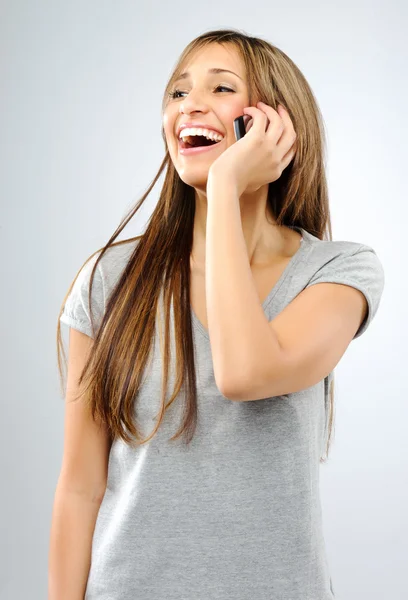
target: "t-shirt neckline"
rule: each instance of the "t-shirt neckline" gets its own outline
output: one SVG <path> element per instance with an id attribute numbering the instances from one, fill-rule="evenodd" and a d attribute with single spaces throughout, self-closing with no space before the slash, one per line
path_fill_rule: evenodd
<path id="1" fill-rule="evenodd" d="M 263 311 L 265 310 L 276 294 L 284 281 L 290 272 L 298 262 L 306 248 L 307 244 L 305 243 L 308 239 L 307 233 L 302 227 L 294 227 L 302 236 L 298 250 L 293 255 L 287 264 L 281 275 L 268 294 L 262 304 Z M 190 308 L 193 326 L 209 341 L 209 333 L 198 318 L 190 303 Z"/>

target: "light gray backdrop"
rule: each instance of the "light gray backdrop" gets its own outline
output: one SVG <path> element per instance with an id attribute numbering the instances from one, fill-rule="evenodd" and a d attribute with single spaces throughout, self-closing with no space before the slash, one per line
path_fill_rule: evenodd
<path id="1" fill-rule="evenodd" d="M 0 5 L 0 43 L 1 295 L 1 518 L 0 600 L 42 600 L 46 599 L 49 533 L 53 496 L 61 463 L 63 439 L 63 400 L 59 394 L 55 342 L 57 315 L 66 290 L 85 258 L 104 244 L 132 203 L 145 191 L 163 158 L 160 109 L 164 84 L 180 52 L 191 39 L 210 28 L 233 27 L 268 39 L 289 54 L 309 80 L 323 113 L 328 137 L 328 169 L 334 237 L 373 245 L 382 260 L 387 278 L 381 306 L 368 332 L 351 344 L 337 369 L 336 434 L 329 464 L 320 468 L 326 543 L 338 600 L 402 600 L 407 598 L 408 537 L 407 364 L 407 124 L 407 3 L 359 1 L 336 3 L 294 0 L 289 3 L 225 1 L 188 3 L 177 0 L 170 3 L 125 1 L 3 0 Z M 149 210 L 125 230 L 125 237 L 142 232 Z M 158 197 L 158 185 L 151 197 L 150 211 Z"/>

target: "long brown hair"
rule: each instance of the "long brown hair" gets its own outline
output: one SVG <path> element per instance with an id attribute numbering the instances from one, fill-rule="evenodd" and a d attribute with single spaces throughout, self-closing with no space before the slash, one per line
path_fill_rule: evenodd
<path id="1" fill-rule="evenodd" d="M 93 417 L 106 425 L 112 440 L 119 437 L 129 444 L 143 445 L 155 435 L 163 419 L 165 412 L 183 388 L 185 399 L 182 423 L 171 441 L 183 435 L 187 444 L 191 441 L 197 424 L 197 399 L 190 297 L 190 256 L 192 248 L 195 207 L 194 189 L 181 180 L 169 155 L 164 130 L 162 126 L 165 155 L 157 173 L 146 192 L 124 218 L 105 246 L 93 254 L 85 263 L 98 254 L 90 276 L 89 302 L 91 306 L 92 283 L 97 265 L 109 247 L 126 243 L 130 240 L 113 242 L 142 205 L 165 169 L 165 177 L 159 199 L 143 234 L 137 237 L 138 242 L 110 296 L 101 322 L 96 332 L 91 312 L 93 344 L 79 381 L 86 386 L 81 394 L 85 398 Z M 279 102 L 288 110 L 297 134 L 295 158 L 277 181 L 269 184 L 268 203 L 278 226 L 301 227 L 318 238 L 332 240 L 332 236 L 324 158 L 326 148 L 323 119 L 312 91 L 301 71 L 284 52 L 266 41 L 232 29 L 205 32 L 189 43 L 182 53 L 166 85 L 162 106 L 164 110 L 171 89 L 186 61 L 196 51 L 212 43 L 228 44 L 236 49 L 244 62 L 248 82 L 250 105 L 260 100 L 276 109 Z M 152 344 L 159 298 L 163 290 L 165 324 L 162 367 L 162 398 L 156 426 L 148 436 L 143 440 L 134 420 L 135 404 Z M 165 404 L 169 367 L 169 329 L 171 301 L 173 305 L 176 366 L 175 386 L 169 401 Z M 329 426 L 325 458 L 319 460 L 324 463 L 328 455 L 333 426 L 333 390 L 331 386 Z M 64 386 L 61 358 L 62 343 L 59 319 L 57 333 L 58 366 L 63 390 Z M 82 266 L 65 296 L 60 315 Z"/>

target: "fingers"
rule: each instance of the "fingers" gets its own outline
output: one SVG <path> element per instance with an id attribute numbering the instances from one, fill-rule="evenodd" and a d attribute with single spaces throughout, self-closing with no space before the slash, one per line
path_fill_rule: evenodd
<path id="1" fill-rule="evenodd" d="M 243 109 L 243 112 L 251 117 L 252 117 L 252 124 L 250 128 L 253 128 L 255 133 L 265 134 L 269 124 L 269 120 L 267 114 L 263 111 L 258 108 L 250 106 Z"/>
<path id="2" fill-rule="evenodd" d="M 256 133 L 268 136 L 280 150 L 282 154 L 282 162 L 286 162 L 284 168 L 290 163 L 294 156 L 296 149 L 296 140 L 297 136 L 295 131 L 288 111 L 279 103 L 276 111 L 270 106 L 262 102 L 258 102 L 256 107 L 248 107 L 243 109 L 244 113 L 250 115 L 252 119 L 250 127 L 247 127 L 247 132 L 252 126 Z"/>
<path id="3" fill-rule="evenodd" d="M 259 106 L 260 110 L 264 111 L 269 118 L 269 120 L 272 126 L 268 128 L 267 133 L 273 133 L 272 137 L 279 139 L 283 132 L 284 132 L 287 125 L 287 120 L 284 119 L 284 117 L 281 105 L 278 105 L 278 111 L 276 111 L 270 106 L 262 102 L 258 102 L 256 106 Z"/>
<path id="4" fill-rule="evenodd" d="M 284 169 L 290 163 L 294 155 L 296 147 L 296 134 L 289 113 L 283 106 L 279 104 L 277 113 L 280 117 L 283 124 L 283 130 L 276 144 L 277 148 L 281 149 L 282 155 L 282 163 L 284 163 Z"/>
<path id="5" fill-rule="evenodd" d="M 279 114 L 284 124 L 284 135 L 287 134 L 288 142 L 291 148 L 296 140 L 296 133 L 294 130 L 293 124 L 291 120 L 288 112 L 283 106 L 279 104 L 278 107 Z M 284 137 L 282 136 L 281 140 Z"/>
<path id="6" fill-rule="evenodd" d="M 253 125 L 253 117 L 252 117 L 249 115 L 245 115 L 246 118 L 244 119 L 246 132 L 248 132 L 251 128 Z"/>

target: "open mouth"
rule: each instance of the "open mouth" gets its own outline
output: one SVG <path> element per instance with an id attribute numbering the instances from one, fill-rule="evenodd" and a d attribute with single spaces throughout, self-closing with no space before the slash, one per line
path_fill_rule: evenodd
<path id="1" fill-rule="evenodd" d="M 220 142 L 208 139 L 204 136 L 196 135 L 198 136 L 188 136 L 184 138 L 179 138 L 179 142 L 180 148 L 186 149 L 191 148 L 195 148 L 209 146 L 218 144 Z M 219 140 L 222 141 L 224 140 Z"/>

